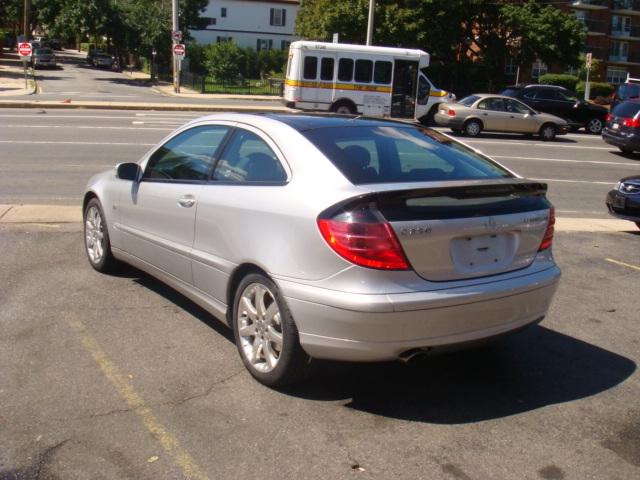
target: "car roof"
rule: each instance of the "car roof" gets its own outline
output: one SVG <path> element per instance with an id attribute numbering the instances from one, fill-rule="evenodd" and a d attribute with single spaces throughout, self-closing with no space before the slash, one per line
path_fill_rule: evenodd
<path id="1" fill-rule="evenodd" d="M 524 89 L 547 89 L 564 90 L 568 90 L 564 87 L 556 85 L 536 84 L 528 84 L 524 85 L 520 84 L 506 87 L 505 89 L 523 90 Z"/>
<path id="2" fill-rule="evenodd" d="M 276 123 L 288 126 L 300 132 L 323 128 L 341 128 L 359 126 L 397 126 L 414 127 L 419 125 L 412 121 L 407 121 L 384 119 L 354 115 L 327 114 L 271 113 L 218 113 L 198 118 L 189 123 L 212 121 L 232 121 L 250 124 L 259 127 L 266 127 L 270 124 Z"/>
<path id="3" fill-rule="evenodd" d="M 512 97 L 499 94 L 485 93 L 475 93 L 468 96 L 475 96 L 481 98 L 479 99 L 486 98 L 490 98 L 488 97 L 495 98 L 499 98 L 511 100 L 515 100 L 519 102 L 519 100 L 515 99 Z"/>

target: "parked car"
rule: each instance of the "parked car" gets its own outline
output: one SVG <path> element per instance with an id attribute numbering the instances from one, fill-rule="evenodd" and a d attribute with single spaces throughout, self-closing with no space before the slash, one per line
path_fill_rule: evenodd
<path id="1" fill-rule="evenodd" d="M 560 118 L 547 114 L 539 113 L 519 101 L 509 97 L 490 94 L 474 94 L 463 99 L 456 103 L 442 104 L 435 116 L 435 120 L 438 125 L 449 127 L 455 133 L 463 133 L 468 136 L 476 136 L 483 131 L 524 133 L 525 134 L 537 134 L 545 141 L 552 140 L 558 135 L 566 134 L 569 129 L 567 122 Z"/>
<path id="2" fill-rule="evenodd" d="M 33 66 L 35 69 L 44 67 L 49 68 L 57 68 L 56 57 L 52 49 L 48 48 L 39 48 L 34 51 L 32 57 Z"/>
<path id="3" fill-rule="evenodd" d="M 618 218 L 633 221 L 640 229 L 640 175 L 636 175 L 621 179 L 614 189 L 608 192 L 606 199 L 606 204 L 610 214 Z"/>
<path id="4" fill-rule="evenodd" d="M 640 150 L 640 100 L 630 100 L 618 104 L 607 117 L 606 125 L 602 132 L 602 138 L 607 143 L 616 146 L 625 154 L 631 154 L 635 151 Z"/>
<path id="5" fill-rule="evenodd" d="M 407 360 L 430 351 L 491 338 L 541 321 L 548 309 L 561 275 L 551 253 L 555 216 L 543 183 L 523 179 L 491 159 L 436 131 L 405 122 L 349 116 L 218 114 L 194 120 L 172 133 L 136 163 L 123 163 L 90 179 L 83 200 L 85 249 L 91 266 L 102 273 L 116 268 L 119 260 L 134 265 L 166 282 L 232 327 L 240 356 L 250 373 L 261 382 L 273 387 L 294 381 L 307 370 L 311 358 L 356 361 Z"/>
<path id="6" fill-rule="evenodd" d="M 114 60 L 112 56 L 108 54 L 104 53 L 99 53 L 93 56 L 93 65 L 98 68 L 102 67 L 107 68 L 112 68 Z"/>
<path id="7" fill-rule="evenodd" d="M 599 135 L 604 125 L 608 111 L 604 107 L 580 100 L 570 91 L 560 86 L 544 85 L 527 85 L 511 86 L 502 91 L 502 95 L 516 98 L 538 111 L 548 113 L 565 119 L 573 129 L 585 128 L 586 132 Z"/>
<path id="8" fill-rule="evenodd" d="M 628 100 L 640 98 L 640 79 L 632 78 L 628 77 L 625 83 L 619 85 L 615 90 L 612 105 L 614 107 L 623 102 Z"/>
<path id="9" fill-rule="evenodd" d="M 97 55 L 106 53 L 104 50 L 98 49 L 94 47 L 91 47 L 88 52 L 87 56 L 86 57 L 86 62 L 90 65 L 94 66 L 94 57 Z"/>

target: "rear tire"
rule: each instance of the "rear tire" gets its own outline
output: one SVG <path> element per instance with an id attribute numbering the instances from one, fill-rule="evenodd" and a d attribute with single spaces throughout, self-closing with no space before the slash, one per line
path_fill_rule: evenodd
<path id="1" fill-rule="evenodd" d="M 480 121 L 476 120 L 468 120 L 464 125 L 464 132 L 466 136 L 473 137 L 477 137 L 481 133 L 482 129 L 482 125 Z"/>
<path id="2" fill-rule="evenodd" d="M 540 136 L 543 141 L 551 141 L 555 139 L 557 131 L 557 129 L 555 125 L 548 123 L 549 124 L 545 124 L 540 128 L 539 133 Z"/>
<path id="3" fill-rule="evenodd" d="M 234 302 L 232 323 L 235 340 L 242 362 L 253 377 L 261 383 L 270 387 L 279 387 L 299 381 L 309 373 L 310 358 L 299 344 L 299 334 L 292 316 L 276 285 L 272 280 L 260 273 L 251 273 L 243 278 L 237 288 Z"/>
<path id="4" fill-rule="evenodd" d="M 633 154 L 634 150 L 634 149 L 628 147 L 624 147 L 620 146 L 619 149 L 623 154 L 629 155 Z"/>
<path id="5" fill-rule="evenodd" d="M 331 111 L 338 114 L 349 114 L 353 115 L 357 113 L 356 107 L 352 103 L 344 101 L 340 101 L 332 106 Z"/>
<path id="6" fill-rule="evenodd" d="M 603 127 L 603 123 L 601 119 L 597 118 L 593 118 L 586 124 L 585 129 L 587 133 L 596 135 L 600 135 Z"/>

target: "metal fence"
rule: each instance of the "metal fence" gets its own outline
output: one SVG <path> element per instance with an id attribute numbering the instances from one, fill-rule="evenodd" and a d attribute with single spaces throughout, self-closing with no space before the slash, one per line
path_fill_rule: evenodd
<path id="1" fill-rule="evenodd" d="M 283 79 L 277 78 L 269 78 L 264 80 L 254 79 L 241 79 L 230 82 L 218 81 L 210 77 L 183 71 L 181 74 L 181 85 L 201 93 L 215 93 L 226 94 L 249 95 L 271 95 L 278 96 L 282 94 L 283 83 Z"/>

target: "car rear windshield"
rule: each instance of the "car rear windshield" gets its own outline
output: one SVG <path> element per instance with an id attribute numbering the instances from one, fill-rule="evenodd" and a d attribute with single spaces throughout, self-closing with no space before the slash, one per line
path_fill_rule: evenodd
<path id="1" fill-rule="evenodd" d="M 46 55 L 51 54 L 53 53 L 51 49 L 45 48 L 41 49 L 39 49 L 35 51 L 35 55 Z"/>
<path id="2" fill-rule="evenodd" d="M 635 117 L 635 116 L 640 110 L 640 103 L 632 102 L 623 102 L 615 107 L 612 112 L 614 116 L 629 118 Z"/>
<path id="3" fill-rule="evenodd" d="M 474 95 L 470 95 L 458 101 L 458 103 L 467 107 L 469 107 L 479 99 L 481 97 Z"/>
<path id="4" fill-rule="evenodd" d="M 619 86 L 618 91 L 618 98 L 621 100 L 625 100 L 633 98 L 638 98 L 640 95 L 640 85 L 634 84 L 624 84 Z"/>
<path id="5" fill-rule="evenodd" d="M 314 129 L 301 132 L 354 184 L 377 183 L 395 183 L 452 180 L 483 179 L 494 179 L 514 176 L 502 167 L 459 143 L 436 131 L 408 126 L 383 125 L 381 126 L 355 126 L 346 128 L 332 127 Z"/>

